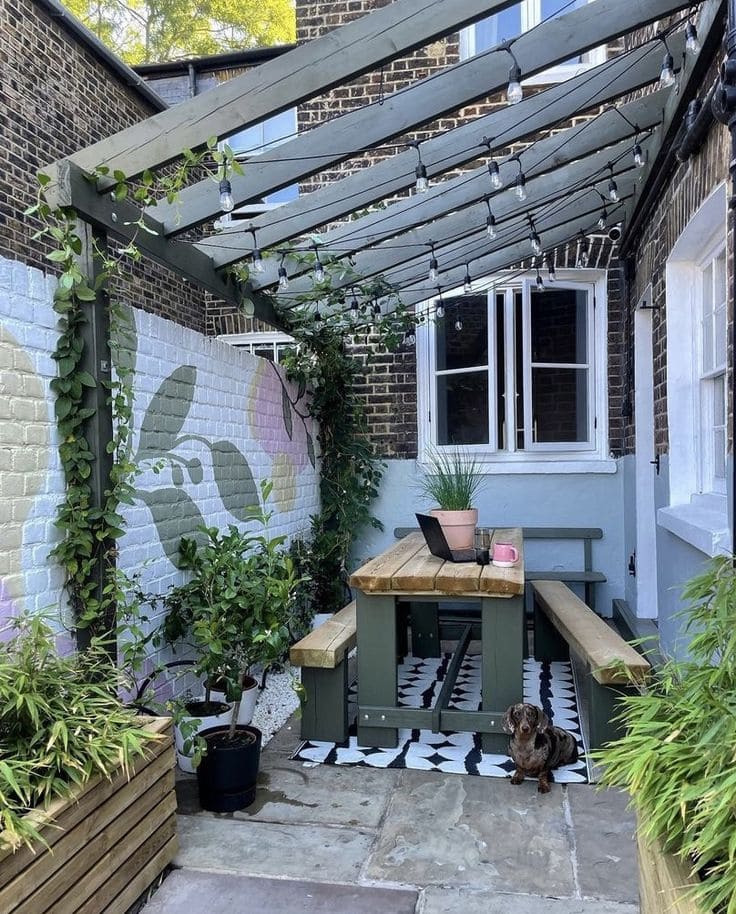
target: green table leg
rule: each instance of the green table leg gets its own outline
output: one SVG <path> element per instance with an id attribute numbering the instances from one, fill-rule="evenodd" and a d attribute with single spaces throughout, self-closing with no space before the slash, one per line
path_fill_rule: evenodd
<path id="1" fill-rule="evenodd" d="M 484 597 L 481 601 L 482 627 L 482 710 L 504 712 L 508 706 L 523 700 L 523 646 L 525 630 L 525 620 L 524 601 L 522 595 L 510 598 L 498 598 Z M 485 733 L 483 737 L 483 750 L 490 753 L 505 754 L 508 748 L 508 738 L 505 734 Z"/>
<path id="2" fill-rule="evenodd" d="M 440 637 L 438 603 L 420 602 L 411 601 L 409 606 L 412 636 L 412 656 L 420 658 L 438 658 L 440 654 Z"/>
<path id="3" fill-rule="evenodd" d="M 394 749 L 398 744 L 397 729 L 362 725 L 366 715 L 361 709 L 372 706 L 397 707 L 398 673 L 396 659 L 397 629 L 396 616 L 396 602 L 394 597 L 381 595 L 367 595 L 357 590 L 356 602 L 357 606 L 358 723 L 357 736 L 359 745 Z"/>

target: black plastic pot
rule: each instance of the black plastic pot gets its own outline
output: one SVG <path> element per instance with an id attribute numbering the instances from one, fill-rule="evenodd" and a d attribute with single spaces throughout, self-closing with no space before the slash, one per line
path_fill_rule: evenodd
<path id="1" fill-rule="evenodd" d="M 207 742 L 207 751 L 197 769 L 200 804 L 203 809 L 215 812 L 229 812 L 245 808 L 254 802 L 259 765 L 262 736 L 260 730 L 249 725 L 236 725 L 234 740 L 229 739 L 229 727 L 221 726 L 208 728 L 199 734 Z"/>

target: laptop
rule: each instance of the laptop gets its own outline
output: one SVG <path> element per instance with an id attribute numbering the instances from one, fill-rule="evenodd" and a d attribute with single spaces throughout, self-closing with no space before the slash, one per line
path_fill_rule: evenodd
<path id="1" fill-rule="evenodd" d="M 431 554 L 447 561 L 458 563 L 476 562 L 475 548 L 457 550 L 451 550 L 445 536 L 438 519 L 431 515 L 416 513 L 417 520 Z"/>

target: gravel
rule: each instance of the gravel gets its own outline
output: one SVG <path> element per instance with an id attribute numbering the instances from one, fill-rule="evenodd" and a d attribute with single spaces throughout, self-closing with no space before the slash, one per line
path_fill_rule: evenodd
<path id="1" fill-rule="evenodd" d="M 291 669 L 288 664 L 283 672 L 273 672 L 268 674 L 265 688 L 260 693 L 252 720 L 252 724 L 262 731 L 262 746 L 266 745 L 277 731 L 283 726 L 299 706 L 299 699 L 292 685 L 293 679 L 300 680 L 300 669 Z"/>

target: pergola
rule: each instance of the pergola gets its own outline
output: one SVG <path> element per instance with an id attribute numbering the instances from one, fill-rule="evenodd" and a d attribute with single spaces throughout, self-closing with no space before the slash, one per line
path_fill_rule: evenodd
<path id="1" fill-rule="evenodd" d="M 185 187 L 175 205 L 163 202 L 142 212 L 130 199 L 118 200 L 109 192 L 114 179 L 90 177 L 102 165 L 131 179 L 173 162 L 186 149 L 204 149 L 210 137 L 222 139 L 514 4 L 515 0 L 398 0 L 187 101 L 50 165 L 46 197 L 51 206 L 72 206 L 86 226 L 85 252 L 87 275 L 95 275 L 94 249 L 110 237 L 135 242 L 143 253 L 220 299 L 239 307 L 249 299 L 256 318 L 289 331 L 289 308 L 274 308 L 278 262 L 268 261 L 265 272 L 240 283 L 227 268 L 250 257 L 255 246 L 273 250 L 320 227 L 345 221 L 321 237 L 320 251 L 352 260 L 363 277 L 383 276 L 409 307 L 433 297 L 426 278 L 430 250 L 441 261 L 443 288 L 461 287 L 470 264 L 476 279 L 528 260 L 531 228 L 542 237 L 545 252 L 559 250 L 595 228 L 609 181 L 618 183 L 618 201 L 606 203 L 609 219 L 622 227 L 624 245 L 631 239 L 656 190 L 658 176 L 668 171 L 688 106 L 704 78 L 723 35 L 726 0 L 703 0 L 696 25 L 701 48 L 697 54 L 685 54 L 685 16 L 665 32 L 657 30 L 656 22 L 693 6 L 691 0 L 596 0 L 543 23 L 518 38 L 441 71 L 381 100 L 326 122 L 269 151 L 249 158 L 244 174 L 230 179 L 235 205 L 242 205 L 343 162 L 505 88 L 512 63 L 527 77 L 634 32 L 642 36 L 638 45 L 563 83 L 453 129 L 244 223 L 190 240 L 193 229 L 212 223 L 221 213 L 216 185 L 209 179 Z M 103 382 L 90 392 L 96 411 L 86 432 L 96 460 L 93 485 L 101 504 L 111 459 L 105 450 L 113 427 Z M 83 367 L 99 382 L 110 378 L 104 287 L 89 308 Z M 427 193 L 404 196 L 384 208 L 348 221 L 346 217 L 409 190 L 415 184 L 419 153 L 432 185 Z M 678 86 L 640 94 L 636 92 L 659 79 L 664 53 L 670 53 L 679 76 Z M 504 189 L 492 189 L 489 167 L 495 151 L 527 142 L 532 144 L 497 162 Z M 312 288 L 307 264 L 289 263 L 291 287 L 296 293 Z M 607 267 L 613 245 L 606 239 L 589 265 Z M 523 170 L 528 197 L 521 204 L 512 186 Z M 486 226 L 492 211 L 497 237 L 489 239 Z M 638 144 L 646 163 L 638 168 L 633 153 Z M 457 177 L 436 180 L 465 166 Z M 137 230 L 142 217 L 149 231 Z"/>

